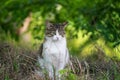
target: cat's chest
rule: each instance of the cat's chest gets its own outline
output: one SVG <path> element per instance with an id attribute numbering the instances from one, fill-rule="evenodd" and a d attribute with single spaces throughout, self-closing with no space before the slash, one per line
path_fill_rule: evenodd
<path id="1" fill-rule="evenodd" d="M 64 40 L 60 40 L 62 41 L 55 41 L 57 42 L 50 41 L 46 41 L 43 46 L 43 49 L 44 53 L 42 54 L 53 55 L 62 55 L 63 54 L 64 55 L 65 54 L 66 46 L 66 41 Z"/>

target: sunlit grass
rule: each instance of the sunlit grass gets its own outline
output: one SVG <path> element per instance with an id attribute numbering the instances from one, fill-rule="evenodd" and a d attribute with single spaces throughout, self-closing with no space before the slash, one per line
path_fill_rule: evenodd
<path id="1" fill-rule="evenodd" d="M 101 37 L 100 37 L 96 40 L 91 41 L 89 40 L 90 38 L 91 33 L 90 33 L 87 35 L 83 36 L 84 30 L 82 31 L 80 31 L 76 34 L 78 34 L 78 37 L 77 38 L 73 38 L 73 39 L 69 41 L 68 39 L 68 46 L 70 49 L 71 53 L 75 53 L 73 55 L 75 54 L 80 56 L 81 57 L 85 57 L 89 56 L 93 54 L 97 54 L 98 53 L 96 47 L 97 46 L 100 48 L 107 57 L 115 59 L 120 60 L 120 53 L 119 49 L 120 51 L 120 46 L 118 46 L 115 48 L 110 47 L 105 40 Z"/>

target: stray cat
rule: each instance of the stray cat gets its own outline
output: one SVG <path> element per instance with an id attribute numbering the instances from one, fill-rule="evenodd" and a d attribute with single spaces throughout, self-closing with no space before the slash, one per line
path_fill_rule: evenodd
<path id="1" fill-rule="evenodd" d="M 49 76 L 52 80 L 54 80 L 54 77 L 57 76 L 60 80 L 60 76 L 59 71 L 65 68 L 66 64 L 67 65 L 69 61 L 69 54 L 66 42 L 65 31 L 64 29 L 67 24 L 67 22 L 56 24 L 50 23 L 52 22 L 47 21 L 46 24 L 45 40 L 44 40 L 43 44 L 42 44 L 39 52 L 40 54 L 38 58 L 38 62 L 39 62 L 41 68 L 44 69 L 48 72 Z"/>

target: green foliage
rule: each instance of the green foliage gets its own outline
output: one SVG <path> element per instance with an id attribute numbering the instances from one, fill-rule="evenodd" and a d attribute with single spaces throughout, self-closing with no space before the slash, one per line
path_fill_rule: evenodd
<path id="1" fill-rule="evenodd" d="M 60 70 L 59 72 L 62 76 L 63 75 L 67 72 L 69 71 L 66 69 L 62 69 L 64 70 Z"/>
<path id="2" fill-rule="evenodd" d="M 64 80 L 77 80 L 77 75 L 72 73 L 71 71 L 67 69 L 62 69 L 64 70 L 60 70 L 59 72 L 61 75 L 63 79 L 64 77 Z"/>
<path id="3" fill-rule="evenodd" d="M 13 67 L 16 72 L 20 71 L 19 70 L 19 66 L 17 62 L 15 61 L 14 60 Z"/>
<path id="4" fill-rule="evenodd" d="M 31 37 L 29 42 L 35 45 L 42 42 L 44 37 L 45 27 L 45 21 L 48 20 L 52 21 L 53 22 L 59 22 L 68 21 L 69 23 L 67 28 L 66 29 L 68 42 L 70 43 L 69 46 L 71 52 L 75 54 L 76 53 L 80 53 L 85 51 L 80 51 L 82 50 L 87 46 L 91 44 L 91 42 L 95 42 L 95 43 L 100 39 L 102 38 L 104 43 L 105 43 L 104 46 L 105 48 L 107 44 L 107 48 L 112 49 L 111 53 L 113 54 L 116 53 L 120 53 L 120 8 L 120 4 L 119 0 L 91 0 L 93 1 L 85 0 L 86 1 L 78 0 L 72 0 L 74 1 L 68 0 L 51 0 L 53 1 L 47 0 L 2 0 L 0 3 L 0 34 L 1 32 L 0 37 L 2 41 L 7 40 L 7 38 L 4 38 L 4 34 L 9 34 L 9 36 L 16 40 L 21 40 L 21 34 L 20 37 L 17 33 L 17 30 L 23 25 L 24 21 L 25 18 L 31 14 L 31 17 L 32 19 L 28 29 L 24 34 L 30 33 Z M 109 49 L 105 49 L 105 54 L 107 51 Z M 77 40 L 72 40 L 70 39 L 74 39 L 77 38 Z M 77 43 L 82 42 L 79 44 Z"/>
<path id="5" fill-rule="evenodd" d="M 5 80 L 10 80 L 8 75 L 6 75 L 5 78 Z"/>
<path id="6" fill-rule="evenodd" d="M 77 76 L 74 74 L 70 73 L 67 79 L 68 80 L 77 80 Z"/>

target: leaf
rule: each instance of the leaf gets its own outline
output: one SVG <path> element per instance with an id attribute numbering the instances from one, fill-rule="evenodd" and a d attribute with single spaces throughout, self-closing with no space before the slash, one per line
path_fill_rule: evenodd
<path id="1" fill-rule="evenodd" d="M 35 36 L 34 39 L 36 39 L 41 40 L 42 38 L 38 36 Z"/>

